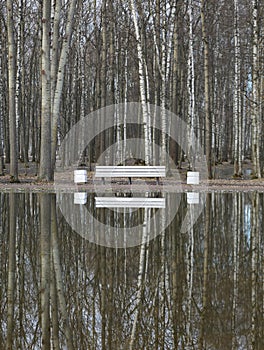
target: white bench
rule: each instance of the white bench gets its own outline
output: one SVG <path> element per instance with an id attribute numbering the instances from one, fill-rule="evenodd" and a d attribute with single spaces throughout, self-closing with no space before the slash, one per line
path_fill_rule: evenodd
<path id="1" fill-rule="evenodd" d="M 95 177 L 99 177 L 103 179 L 108 177 L 109 178 L 128 177 L 129 179 L 129 183 L 131 184 L 132 183 L 131 178 L 133 177 L 142 178 L 147 178 L 156 177 L 157 179 L 158 184 L 159 182 L 159 178 L 161 177 L 165 177 L 166 175 L 166 167 L 164 166 L 96 166 L 95 173 Z"/>
<path id="2" fill-rule="evenodd" d="M 161 198 L 139 197 L 137 198 L 133 197 L 95 197 L 96 207 L 97 208 L 165 208 L 165 198 Z"/>

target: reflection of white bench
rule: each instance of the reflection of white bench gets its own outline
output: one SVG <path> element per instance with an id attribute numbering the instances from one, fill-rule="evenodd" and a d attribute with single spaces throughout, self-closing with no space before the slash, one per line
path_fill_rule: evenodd
<path id="1" fill-rule="evenodd" d="M 165 177 L 166 175 L 166 167 L 164 166 L 96 166 L 95 175 L 95 177 L 101 177 L 104 182 L 104 178 L 110 178 L 127 177 L 129 178 L 129 182 L 131 185 L 131 179 L 132 177 L 143 178 L 141 177 L 147 178 L 156 177 L 159 184 L 159 178 L 161 177 Z"/>
<path id="2" fill-rule="evenodd" d="M 136 198 L 132 197 L 95 197 L 96 207 L 97 208 L 165 208 L 165 198 L 158 198 L 140 197 Z"/>

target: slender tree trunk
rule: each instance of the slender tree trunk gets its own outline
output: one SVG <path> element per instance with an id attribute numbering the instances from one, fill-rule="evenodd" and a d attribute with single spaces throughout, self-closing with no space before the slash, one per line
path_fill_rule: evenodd
<path id="1" fill-rule="evenodd" d="M 146 165 L 150 165 L 150 145 L 149 124 L 149 114 L 146 96 L 147 92 L 146 90 L 144 68 L 145 63 L 144 60 L 142 46 L 141 38 L 140 36 L 136 10 L 134 0 L 130 0 L 130 3 L 132 14 L 134 24 L 137 43 L 138 65 L 139 78 L 140 92 L 143 116 L 144 139 L 145 141 L 145 161 Z"/>
<path id="2" fill-rule="evenodd" d="M 240 67 L 240 62 L 241 58 L 240 47 L 239 23 L 239 17 L 238 0 L 234 0 L 234 34 L 235 56 L 235 77 L 234 100 L 234 112 L 233 110 L 234 118 L 234 176 L 239 178 L 242 174 L 242 161 L 241 152 L 242 145 L 240 144 L 241 122 L 241 105 L 240 74 L 241 76 Z"/>
<path id="3" fill-rule="evenodd" d="M 257 322 L 258 312 L 258 305 L 257 307 L 258 301 L 257 293 L 258 279 L 258 239 L 260 227 L 259 226 L 259 193 L 252 193 L 252 210 L 251 233 L 250 239 L 251 247 L 251 311 L 251 329 L 250 346 L 250 350 L 257 349 L 257 338 L 258 326 Z"/>
<path id="4" fill-rule="evenodd" d="M 206 13 L 206 4 L 205 0 L 201 0 L 201 11 L 202 33 L 202 38 L 204 53 L 204 92 L 205 114 L 205 136 L 206 158 L 207 162 L 208 174 L 209 179 L 213 178 L 212 169 L 212 155 L 211 148 L 212 146 L 211 141 L 212 137 L 211 133 L 212 129 L 211 122 L 210 99 L 210 92 L 209 69 L 209 47 L 208 38 L 205 19 Z"/>
<path id="5" fill-rule="evenodd" d="M 51 69 L 50 62 L 50 34 L 51 28 L 50 24 L 51 16 L 51 0 L 43 0 L 42 17 L 42 43 L 41 66 L 41 111 L 41 129 L 40 152 L 39 180 L 44 181 L 49 181 L 52 179 L 51 164 L 51 93 L 50 70 Z"/>
<path id="6" fill-rule="evenodd" d="M 147 240 L 149 232 L 148 231 L 148 221 L 149 219 L 148 214 L 148 210 L 150 209 L 145 208 L 144 219 L 143 231 L 142 238 L 142 243 L 140 249 L 140 257 L 138 275 L 137 287 L 136 300 L 135 312 L 131 335 L 129 346 L 129 350 L 133 350 L 134 348 L 134 341 L 135 343 L 137 325 L 139 316 L 141 300 L 142 300 L 143 290 L 144 269 L 146 268 L 146 252 L 148 248 L 148 244 Z"/>
<path id="7" fill-rule="evenodd" d="M 259 55 L 258 51 L 259 47 L 259 29 L 258 22 L 259 18 L 258 11 L 258 0 L 252 0 L 253 14 L 253 52 L 252 75 L 252 114 L 251 112 L 252 118 L 252 152 L 253 172 L 252 176 L 256 178 L 261 178 L 260 157 L 260 132 L 261 134 L 260 125 L 260 118 L 258 105 L 259 101 L 259 90 L 258 92 L 259 86 Z"/>
<path id="8" fill-rule="evenodd" d="M 16 90 L 16 55 L 15 50 L 14 31 L 13 8 L 13 1 L 7 0 L 7 9 L 8 13 L 7 18 L 8 42 L 8 93 L 9 101 L 8 105 L 9 117 L 9 128 L 10 150 L 10 182 L 18 182 L 18 173 L 17 150 L 17 138 L 16 115 L 16 100 L 15 96 Z"/>
<path id="9" fill-rule="evenodd" d="M 3 144 L 4 138 L 3 131 L 3 111 L 4 97 L 3 78 L 3 71 L 2 67 L 3 61 L 3 50 L 2 35 L 0 35 L 0 176 L 4 175 L 4 161 Z M 0 20 L 0 32 L 2 32 L 2 25 Z"/>
<path id="10" fill-rule="evenodd" d="M 188 115 L 188 124 L 189 128 L 188 143 L 188 152 L 189 168 L 194 170 L 195 164 L 195 148 L 194 139 L 195 141 L 194 135 L 195 101 L 195 86 L 194 81 L 195 83 L 194 60 L 194 54 L 193 47 L 194 43 L 193 28 L 193 4 L 192 0 L 188 3 L 189 25 L 189 44 L 188 67 L 188 90 L 189 94 Z"/>
<path id="11" fill-rule="evenodd" d="M 67 22 L 65 31 L 65 35 L 63 37 L 62 49 L 60 55 L 58 67 L 57 72 L 57 78 L 53 77 L 56 81 L 56 87 L 55 91 L 51 90 L 52 96 L 52 100 L 53 102 L 51 107 L 52 117 L 52 125 L 51 129 L 52 133 L 51 141 L 52 143 L 51 150 L 52 154 L 51 161 L 51 169 L 53 173 L 56 159 L 57 139 L 58 127 L 58 123 L 60 111 L 60 107 L 62 95 L 63 84 L 67 59 L 72 33 L 73 24 L 75 11 L 76 11 L 76 6 L 77 0 L 73 0 L 70 2 L 70 6 L 67 18 Z"/>

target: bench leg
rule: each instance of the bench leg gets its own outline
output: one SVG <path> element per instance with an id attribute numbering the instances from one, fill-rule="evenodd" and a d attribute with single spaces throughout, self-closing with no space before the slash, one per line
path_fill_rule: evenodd
<path id="1" fill-rule="evenodd" d="M 132 182 L 132 178 L 131 177 L 127 178 L 129 179 L 129 183 L 131 186 Z"/>
<path id="2" fill-rule="evenodd" d="M 157 184 L 160 185 L 159 177 L 157 177 L 156 180 L 157 180 Z"/>
<path id="3" fill-rule="evenodd" d="M 102 181 L 105 186 L 105 179 L 106 178 L 102 177 Z"/>

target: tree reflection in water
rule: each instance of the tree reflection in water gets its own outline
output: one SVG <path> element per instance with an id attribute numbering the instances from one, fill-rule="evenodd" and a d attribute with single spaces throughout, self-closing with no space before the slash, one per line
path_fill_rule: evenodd
<path id="1" fill-rule="evenodd" d="M 264 198 L 262 193 L 215 193 L 206 195 L 206 207 L 193 229 L 184 234 L 180 232 L 181 223 L 185 215 L 187 206 L 186 199 L 182 200 L 174 220 L 164 233 L 141 246 L 124 249 L 107 248 L 90 243 L 71 229 L 56 206 L 54 194 L 16 194 L 1 193 L 0 234 L 0 277 L 1 285 L 0 294 L 1 320 L 0 337 L 1 349 L 130 349 L 264 349 L 264 284 L 263 273 L 264 259 L 263 210 Z M 148 219 L 144 209 L 139 209 L 130 216 L 120 218 L 118 212 L 102 210 L 95 215 L 113 225 L 118 222 L 129 224 L 129 218 L 135 222 Z M 94 211 L 94 195 L 88 197 L 87 208 Z M 174 194 L 168 194 L 173 201 Z"/>

